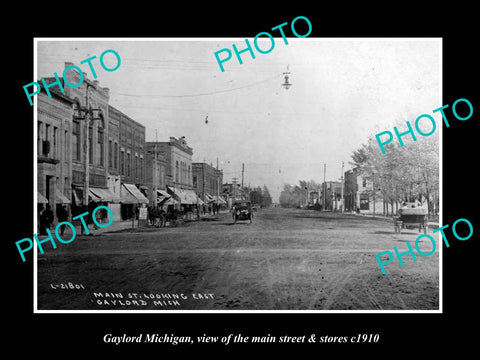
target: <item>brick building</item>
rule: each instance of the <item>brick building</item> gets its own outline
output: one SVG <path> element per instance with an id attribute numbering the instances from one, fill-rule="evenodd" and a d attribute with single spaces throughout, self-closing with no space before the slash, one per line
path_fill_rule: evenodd
<path id="1" fill-rule="evenodd" d="M 204 202 L 210 202 L 208 197 L 212 196 L 216 199 L 217 194 L 221 196 L 223 192 L 222 186 L 223 182 L 223 171 L 216 168 L 204 162 L 202 163 L 193 163 L 192 166 L 193 171 L 192 174 L 192 185 L 194 190 L 198 195 Z"/>
<path id="2" fill-rule="evenodd" d="M 120 214 L 119 219 L 126 219 L 131 218 L 135 210 L 136 206 L 148 203 L 146 196 L 149 192 L 145 182 L 145 153 L 146 149 L 145 140 L 145 127 L 109 104 L 108 121 L 109 134 L 108 141 L 108 148 L 109 152 L 108 159 L 108 187 L 115 195 L 119 200 L 111 206 L 115 219 L 115 214 Z"/>
<path id="3" fill-rule="evenodd" d="M 164 155 L 158 151 L 158 146 L 154 143 L 146 143 L 145 162 L 145 183 L 148 188 L 148 197 L 150 205 L 153 206 L 157 205 L 158 189 L 162 192 L 166 192 L 166 171 L 167 163 L 166 159 Z M 157 189 L 157 194 L 155 194 L 155 189 Z"/>
<path id="4" fill-rule="evenodd" d="M 107 184 L 108 165 L 106 161 L 107 151 L 105 144 L 108 137 L 108 113 L 109 89 L 100 87 L 98 81 L 88 79 L 86 73 L 81 74 L 73 69 L 66 73 L 67 79 L 61 78 L 45 78 L 50 90 L 61 91 L 61 86 L 64 90 L 63 95 L 73 102 L 73 113 L 70 119 L 72 125 L 70 135 L 71 139 L 69 156 L 71 161 L 72 211 L 78 212 L 92 200 L 97 203 L 108 205 L 115 200 L 115 196 L 109 190 Z M 65 79 L 68 84 L 79 84 L 83 75 L 83 80 L 79 86 L 72 87 L 65 85 Z M 66 62 L 65 67 L 72 65 L 72 63 Z"/>
<path id="5" fill-rule="evenodd" d="M 157 151 L 165 158 L 166 164 L 166 185 L 190 190 L 193 188 L 192 179 L 192 158 L 193 152 L 192 148 L 188 146 L 184 136 L 178 139 L 171 136 L 169 142 L 157 142 Z M 156 142 L 150 142 L 146 145 L 151 146 Z"/>
<path id="6" fill-rule="evenodd" d="M 58 206 L 63 205 L 67 205 L 68 211 L 72 198 L 71 184 L 72 178 L 71 151 L 71 138 L 73 110 L 73 101 L 61 93 L 54 90 L 51 91 L 51 99 L 47 96 L 43 88 L 37 96 L 37 199 L 40 208 L 45 209 L 47 204 L 53 212 L 55 221 Z"/>

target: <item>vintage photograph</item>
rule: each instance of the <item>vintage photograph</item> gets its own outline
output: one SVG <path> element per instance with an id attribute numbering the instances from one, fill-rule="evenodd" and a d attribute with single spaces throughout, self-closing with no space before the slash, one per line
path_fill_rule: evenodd
<path id="1" fill-rule="evenodd" d="M 441 225 L 441 182 L 442 114 L 433 110 L 442 107 L 442 38 L 291 38 L 286 44 L 283 37 L 250 39 L 240 38 L 35 38 L 35 83 L 26 92 L 25 103 L 32 102 L 35 116 L 35 229 L 41 248 L 34 244 L 34 307 L 36 312 L 433 312 L 442 311 L 441 236 L 433 231 Z M 377 134 L 391 132 L 391 141 L 382 148 Z M 435 238 L 435 246 L 425 234 Z"/>

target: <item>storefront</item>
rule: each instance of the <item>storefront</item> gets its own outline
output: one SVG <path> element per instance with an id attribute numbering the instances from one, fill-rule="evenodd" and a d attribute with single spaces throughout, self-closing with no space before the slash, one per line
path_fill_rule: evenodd
<path id="1" fill-rule="evenodd" d="M 149 202 L 148 200 L 134 184 L 123 183 L 121 189 L 121 196 L 120 200 L 121 206 L 121 216 L 122 220 L 130 219 L 135 215 L 138 208 L 144 203 L 146 207 Z"/>

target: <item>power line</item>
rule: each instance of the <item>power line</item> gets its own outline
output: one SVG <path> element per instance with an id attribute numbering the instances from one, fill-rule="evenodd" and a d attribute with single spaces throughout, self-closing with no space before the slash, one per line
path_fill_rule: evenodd
<path id="1" fill-rule="evenodd" d="M 131 94 L 115 92 L 111 94 L 131 97 L 159 97 L 176 98 L 193 97 L 213 95 L 216 94 L 230 92 L 238 90 L 255 86 L 272 80 L 283 75 L 280 74 L 273 77 L 256 82 L 246 85 L 234 88 L 226 89 L 215 91 L 202 93 L 192 94 L 176 95 L 154 94 Z"/>

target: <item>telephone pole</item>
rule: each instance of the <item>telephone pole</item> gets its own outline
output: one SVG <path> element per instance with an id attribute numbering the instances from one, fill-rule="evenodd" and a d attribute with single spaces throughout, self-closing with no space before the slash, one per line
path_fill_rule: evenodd
<path id="1" fill-rule="evenodd" d="M 156 207 L 157 205 L 157 129 L 155 129 L 155 138 L 154 157 L 154 161 L 153 172 L 154 170 L 153 179 L 153 198 L 152 196 L 153 206 Z"/>
<path id="2" fill-rule="evenodd" d="M 216 159 L 216 167 L 217 173 L 216 171 L 217 183 L 217 207 L 219 204 L 219 185 L 220 187 L 219 180 L 219 176 L 218 172 L 219 168 L 218 163 L 219 165 L 218 160 L 218 156 Z"/>
<path id="3" fill-rule="evenodd" d="M 344 175 L 344 162 L 342 162 L 341 179 L 341 211 L 343 214 L 344 210 Z"/>
<path id="4" fill-rule="evenodd" d="M 325 212 L 326 208 L 326 181 L 325 183 L 326 175 L 326 163 L 324 163 L 324 180 L 323 185 L 324 190 L 323 193 L 323 209 Z"/>
<path id="5" fill-rule="evenodd" d="M 244 190 L 244 163 L 242 163 L 242 172 L 241 189 L 241 195 L 243 201 L 244 198 L 243 194 Z"/>
<path id="6" fill-rule="evenodd" d="M 89 186 L 90 170 L 89 172 L 90 163 L 90 123 L 92 123 L 92 144 L 93 142 L 93 120 L 102 120 L 103 117 L 102 110 L 98 108 L 93 110 L 89 104 L 89 88 L 93 85 L 87 84 L 86 90 L 85 101 L 85 106 L 81 106 L 77 109 L 78 113 L 74 116 L 76 120 L 85 120 L 84 150 L 85 160 L 85 172 L 83 200 L 83 205 L 88 206 Z M 98 116 L 94 116 L 94 112 L 97 112 Z M 92 158 L 93 161 L 93 155 Z"/>

